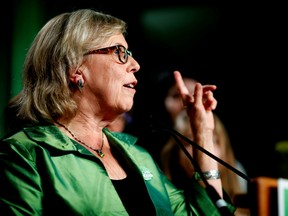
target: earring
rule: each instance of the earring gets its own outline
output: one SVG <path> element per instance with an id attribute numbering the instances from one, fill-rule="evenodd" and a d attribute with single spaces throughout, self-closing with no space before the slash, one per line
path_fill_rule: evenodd
<path id="1" fill-rule="evenodd" d="M 80 79 L 77 81 L 77 85 L 80 91 L 84 86 L 83 81 L 84 80 Z"/>

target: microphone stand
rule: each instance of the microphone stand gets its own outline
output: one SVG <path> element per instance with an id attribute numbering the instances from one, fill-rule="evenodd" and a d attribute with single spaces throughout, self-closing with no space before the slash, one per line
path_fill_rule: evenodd
<path id="1" fill-rule="evenodd" d="M 159 122 L 163 127 L 157 129 L 160 130 L 165 131 L 171 134 L 177 143 L 184 152 L 185 154 L 189 159 L 193 165 L 196 171 L 198 171 L 199 175 L 200 175 L 201 179 L 205 185 L 205 188 L 208 195 L 218 210 L 221 215 L 225 216 L 229 216 L 234 215 L 234 214 L 230 212 L 228 208 L 225 200 L 223 200 L 212 185 L 210 185 L 204 176 L 202 171 L 198 163 L 193 158 L 186 149 L 185 147 L 179 139 L 178 137 L 180 137 L 190 144 L 194 147 L 203 152 L 217 161 L 240 176 L 248 181 L 251 181 L 250 178 L 243 173 L 233 167 L 229 164 L 214 155 L 205 149 L 203 148 L 193 141 L 192 141 L 177 131 L 173 129 L 168 128 L 165 124 Z"/>
<path id="2" fill-rule="evenodd" d="M 212 158 L 226 167 L 250 183 L 252 181 L 248 176 L 243 173 L 226 162 L 219 158 L 202 147 L 200 146 L 195 142 L 189 139 L 188 138 L 177 131 L 173 129 L 169 128 L 164 124 L 159 122 L 162 126 L 163 127 L 157 129 L 160 130 L 165 131 L 173 135 L 173 137 L 178 136 L 194 147 L 203 152 Z M 189 152 L 188 154 L 190 155 Z"/>
<path id="3" fill-rule="evenodd" d="M 194 167 L 197 172 L 198 170 L 199 176 L 200 174 L 201 179 L 205 185 L 205 188 L 208 195 L 222 216 L 233 216 L 234 214 L 230 212 L 228 208 L 227 207 L 226 201 L 222 199 L 218 193 L 212 185 L 210 185 L 204 176 L 202 171 L 199 165 L 189 153 L 181 142 L 178 138 L 174 133 L 171 133 L 173 137 L 177 143 L 179 145 L 186 155 L 190 160 Z"/>

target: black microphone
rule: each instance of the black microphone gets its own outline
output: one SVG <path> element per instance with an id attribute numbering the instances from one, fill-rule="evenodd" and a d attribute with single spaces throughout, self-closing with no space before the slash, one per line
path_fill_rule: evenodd
<path id="1" fill-rule="evenodd" d="M 174 136 L 175 135 L 182 138 L 184 140 L 191 145 L 204 153 L 223 165 L 227 168 L 232 171 L 238 175 L 243 178 L 250 183 L 252 181 L 247 175 L 240 171 L 221 159 L 216 156 L 197 144 L 197 143 L 191 140 L 177 131 L 165 125 L 164 123 L 160 122 L 155 122 L 155 119 L 154 121 L 151 115 L 150 117 L 150 127 L 152 132 L 162 131 L 166 132 L 165 131 Z M 156 126 L 159 125 L 158 127 Z"/>
<path id="2" fill-rule="evenodd" d="M 201 178 L 201 179 L 205 185 L 205 188 L 208 195 L 222 216 L 234 216 L 234 214 L 229 211 L 226 201 L 220 197 L 220 196 L 213 186 L 209 184 L 207 180 L 204 176 L 202 171 L 199 165 L 195 159 L 191 156 L 177 136 L 178 134 L 172 132 L 174 131 L 167 130 L 173 137 L 177 143 L 184 152 L 185 154 L 189 159 L 193 165 L 195 169 L 199 174 Z"/>
<path id="3" fill-rule="evenodd" d="M 213 186 L 210 185 L 204 176 L 198 163 L 193 158 L 186 149 L 185 147 L 179 139 L 178 137 L 180 137 L 193 146 L 203 152 L 217 161 L 240 176 L 248 181 L 251 181 L 249 177 L 244 174 L 216 156 L 200 146 L 195 142 L 189 139 L 188 138 L 177 131 L 168 127 L 164 124 L 160 122 L 155 122 L 152 117 L 151 115 L 150 118 L 150 126 L 152 130 L 152 132 L 162 131 L 167 132 L 172 135 L 172 136 L 180 147 L 182 149 L 193 165 L 195 169 L 199 174 L 201 179 L 205 185 L 205 188 L 208 195 L 218 210 L 221 215 L 226 216 L 228 216 L 235 215 L 229 211 L 226 201 L 222 199 L 218 193 Z"/>

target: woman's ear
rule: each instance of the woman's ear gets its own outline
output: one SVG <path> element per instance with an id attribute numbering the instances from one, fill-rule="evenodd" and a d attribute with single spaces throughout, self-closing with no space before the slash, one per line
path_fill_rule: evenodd
<path id="1" fill-rule="evenodd" d="M 84 81 L 83 74 L 80 68 L 77 71 L 71 74 L 70 75 L 70 82 L 73 86 L 77 86 L 77 87 L 80 91 L 84 86 Z"/>

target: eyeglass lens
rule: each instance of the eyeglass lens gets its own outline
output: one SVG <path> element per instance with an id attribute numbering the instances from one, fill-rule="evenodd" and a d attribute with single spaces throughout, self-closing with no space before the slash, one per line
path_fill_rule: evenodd
<path id="1" fill-rule="evenodd" d="M 128 60 L 128 55 L 132 56 L 132 53 L 125 48 L 124 46 L 120 45 L 118 46 L 117 47 L 119 59 L 122 63 L 126 63 Z"/>

